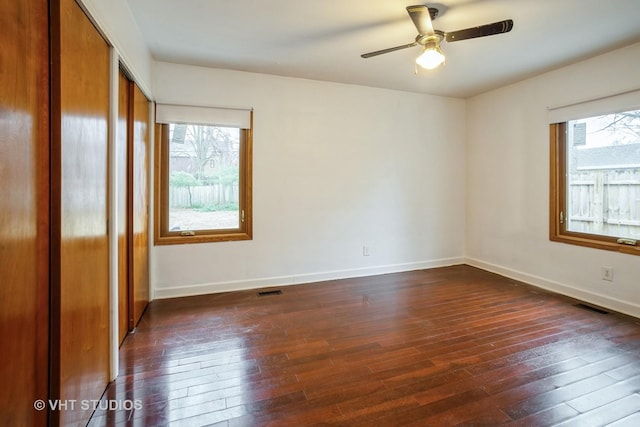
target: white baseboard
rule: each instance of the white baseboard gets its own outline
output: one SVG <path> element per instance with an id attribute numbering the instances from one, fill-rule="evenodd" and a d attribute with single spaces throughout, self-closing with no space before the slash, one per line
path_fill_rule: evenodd
<path id="1" fill-rule="evenodd" d="M 494 273 L 553 292 L 573 298 L 598 306 L 640 318 L 640 305 L 627 302 L 608 296 L 588 291 L 558 282 L 508 268 L 476 259 L 466 257 L 464 263 L 471 266 Z"/>
<path id="2" fill-rule="evenodd" d="M 332 280 L 379 275 L 384 274 L 410 271 L 464 264 L 466 260 L 462 257 L 448 258 L 417 262 L 369 267 L 322 272 L 294 275 L 221 282 L 169 287 L 154 287 L 154 299 L 160 299 L 198 295 L 279 286 L 318 282 Z"/>

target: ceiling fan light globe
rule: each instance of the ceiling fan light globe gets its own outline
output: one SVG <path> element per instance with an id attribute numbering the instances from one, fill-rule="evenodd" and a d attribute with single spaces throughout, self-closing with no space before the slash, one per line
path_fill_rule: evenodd
<path id="1" fill-rule="evenodd" d="M 416 63 L 423 68 L 431 70 L 436 68 L 444 62 L 445 58 L 442 52 L 436 47 L 427 47 L 416 59 Z"/>

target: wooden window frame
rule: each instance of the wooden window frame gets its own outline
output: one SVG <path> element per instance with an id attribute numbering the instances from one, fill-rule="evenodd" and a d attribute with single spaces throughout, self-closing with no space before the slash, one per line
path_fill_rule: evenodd
<path id="1" fill-rule="evenodd" d="M 253 119 L 251 115 L 251 124 L 249 129 L 240 129 L 240 146 L 239 159 L 240 163 L 239 190 L 239 209 L 241 213 L 240 226 L 234 229 L 193 230 L 193 235 L 184 235 L 182 231 L 169 231 L 169 209 L 168 205 L 169 183 L 169 124 L 156 124 L 155 165 L 154 182 L 155 186 L 154 233 L 154 241 L 156 245 L 164 245 L 231 241 L 252 240 L 252 138 Z"/>
<path id="2" fill-rule="evenodd" d="M 549 233 L 551 241 L 559 242 L 593 248 L 619 252 L 634 255 L 640 255 L 640 247 L 618 243 L 616 237 L 576 232 L 567 230 L 565 217 L 567 210 L 567 199 L 566 195 L 567 181 L 566 167 L 567 163 L 566 122 L 550 124 L 550 229 Z"/>

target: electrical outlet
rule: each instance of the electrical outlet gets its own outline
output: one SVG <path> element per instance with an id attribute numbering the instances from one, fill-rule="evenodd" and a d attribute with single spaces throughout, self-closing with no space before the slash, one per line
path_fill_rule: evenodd
<path id="1" fill-rule="evenodd" d="M 602 280 L 613 282 L 613 277 L 614 272 L 613 271 L 613 267 L 605 266 L 604 265 L 601 269 L 601 276 Z"/>
<path id="2" fill-rule="evenodd" d="M 370 256 L 370 251 L 369 246 L 365 245 L 363 245 L 362 250 L 363 256 Z"/>

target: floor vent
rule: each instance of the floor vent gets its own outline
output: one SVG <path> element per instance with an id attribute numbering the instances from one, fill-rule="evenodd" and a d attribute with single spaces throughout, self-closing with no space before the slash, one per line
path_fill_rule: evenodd
<path id="1" fill-rule="evenodd" d="M 281 290 L 271 290 L 269 291 L 261 291 L 256 294 L 259 296 L 266 296 L 279 295 L 283 294 Z"/>
<path id="2" fill-rule="evenodd" d="M 609 314 L 609 312 L 603 309 L 589 305 L 581 303 L 577 303 L 579 304 L 575 304 L 576 307 L 587 310 L 595 312 L 602 314 Z"/>

